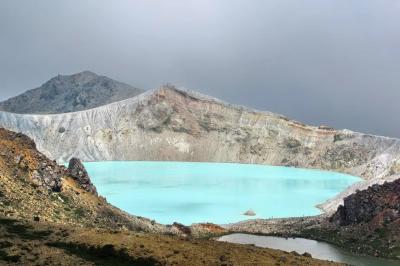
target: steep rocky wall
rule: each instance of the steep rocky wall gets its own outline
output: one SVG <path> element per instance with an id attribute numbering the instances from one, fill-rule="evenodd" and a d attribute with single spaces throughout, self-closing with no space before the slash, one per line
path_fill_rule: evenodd
<path id="1" fill-rule="evenodd" d="M 169 87 L 164 87 L 158 90 L 150 91 L 133 98 L 93 109 L 80 112 L 54 115 L 23 115 L 0 112 L 0 127 L 24 133 L 34 139 L 39 149 L 48 156 L 62 162 L 66 162 L 72 157 L 80 158 L 85 161 L 112 160 L 156 160 L 234 162 L 267 164 L 326 169 L 358 175 L 368 179 L 387 176 L 397 173 L 400 168 L 400 140 L 363 134 L 345 130 L 336 130 L 325 127 L 311 127 L 275 114 L 253 110 L 228 104 L 216 99 L 188 90 L 179 90 Z"/>

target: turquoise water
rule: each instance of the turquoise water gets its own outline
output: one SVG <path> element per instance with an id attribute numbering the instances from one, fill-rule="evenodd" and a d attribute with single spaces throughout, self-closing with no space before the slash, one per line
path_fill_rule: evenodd
<path id="1" fill-rule="evenodd" d="M 329 199 L 355 182 L 360 181 L 358 177 L 332 172 L 284 167 L 244 164 L 211 163 L 167 162 L 140 162 L 136 161 L 124 162 L 97 162 L 85 163 L 88 172 L 101 195 L 106 197 L 110 203 L 132 214 L 154 219 L 158 222 L 165 224 L 170 224 L 176 221 L 188 225 L 193 223 L 208 222 L 219 224 L 232 223 L 251 218 L 271 218 L 315 215 L 321 212 L 314 206 Z M 258 215 L 251 217 L 242 214 L 250 208 Z"/>

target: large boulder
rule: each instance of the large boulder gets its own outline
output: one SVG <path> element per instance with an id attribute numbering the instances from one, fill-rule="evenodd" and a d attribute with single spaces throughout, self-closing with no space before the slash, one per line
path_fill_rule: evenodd
<path id="1" fill-rule="evenodd" d="M 86 191 L 91 193 L 95 195 L 97 195 L 97 190 L 96 188 L 91 181 L 89 176 L 84 166 L 81 161 L 77 158 L 72 158 L 69 163 L 68 170 L 69 173 L 71 177 L 75 179 L 82 188 Z"/>

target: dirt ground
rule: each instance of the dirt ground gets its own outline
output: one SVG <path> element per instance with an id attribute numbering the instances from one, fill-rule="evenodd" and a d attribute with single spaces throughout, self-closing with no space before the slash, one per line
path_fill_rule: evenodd
<path id="1" fill-rule="evenodd" d="M 29 222 L 0 217 L 0 265 L 7 265 L 338 265 L 333 263 L 317 260 L 297 254 L 245 245 L 240 245 L 200 239 L 194 240 L 173 236 L 125 231 L 112 231 L 57 225 L 34 221 Z"/>

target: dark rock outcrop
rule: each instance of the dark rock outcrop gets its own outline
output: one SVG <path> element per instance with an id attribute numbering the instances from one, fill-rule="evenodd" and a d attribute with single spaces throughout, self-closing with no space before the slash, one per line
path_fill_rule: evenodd
<path id="1" fill-rule="evenodd" d="M 400 219 L 400 178 L 395 181 L 389 183 L 385 183 L 382 185 L 374 185 L 368 188 L 367 190 L 359 191 L 349 196 L 344 199 L 344 205 L 340 205 L 336 213 L 332 216 L 331 221 L 340 225 L 350 225 L 373 222 L 377 226 L 389 223 L 398 219 Z"/>
<path id="2" fill-rule="evenodd" d="M 180 223 L 174 222 L 172 226 L 178 229 L 179 231 L 188 236 L 191 235 L 192 231 L 191 233 L 191 228 Z"/>
<path id="3" fill-rule="evenodd" d="M 96 188 L 91 181 L 89 176 L 84 166 L 80 160 L 76 158 L 72 158 L 69 163 L 68 170 L 69 173 L 71 177 L 75 179 L 82 188 L 86 191 L 91 193 L 95 195 L 97 195 L 97 190 Z"/>
<path id="4" fill-rule="evenodd" d="M 392 182 L 387 182 L 381 185 L 372 185 L 368 189 L 359 191 L 345 198 L 343 205 L 339 206 L 336 212 L 329 220 L 330 229 L 321 234 L 326 236 L 326 241 L 336 243 L 349 249 L 355 252 L 378 256 L 382 256 L 392 258 L 400 258 L 400 178 Z"/>

